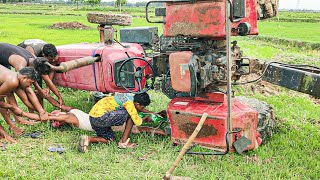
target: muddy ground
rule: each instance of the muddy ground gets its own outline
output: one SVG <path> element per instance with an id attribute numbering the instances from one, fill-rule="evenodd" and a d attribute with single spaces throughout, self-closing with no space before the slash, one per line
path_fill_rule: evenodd
<path id="1" fill-rule="evenodd" d="M 257 93 L 262 94 L 266 96 L 277 95 L 282 92 L 281 91 L 282 87 L 280 87 L 278 86 L 265 81 L 258 81 L 258 82 L 246 84 L 244 85 L 239 85 L 242 86 L 246 91 L 246 95 L 252 95 Z M 241 77 L 240 82 L 250 81 L 258 78 L 260 76 L 256 74 L 249 74 L 251 75 L 243 76 Z M 317 99 L 311 96 L 310 96 L 312 101 L 316 104 L 320 104 L 320 99 Z M 298 92 L 294 92 L 292 93 L 297 93 L 297 95 L 305 95 L 303 94 Z"/>

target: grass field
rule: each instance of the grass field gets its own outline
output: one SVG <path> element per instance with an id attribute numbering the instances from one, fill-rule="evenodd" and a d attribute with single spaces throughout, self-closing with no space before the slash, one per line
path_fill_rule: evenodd
<path id="1" fill-rule="evenodd" d="M 33 126 L 21 126 L 26 132 L 41 131 L 45 134 L 39 139 L 35 139 L 24 137 L 16 137 L 18 144 L 11 144 L 7 146 L 7 151 L 0 152 L 0 178 L 5 179 L 160 179 L 173 163 L 182 146 L 173 146 L 169 137 L 151 136 L 145 134 L 131 135 L 132 141 L 139 144 L 138 149 L 118 149 L 115 143 L 90 145 L 88 154 L 77 153 L 77 145 L 80 134 L 94 135 L 91 133 L 68 127 L 53 130 L 47 122 Z M 320 108 L 315 99 L 303 94 L 280 88 L 277 93 L 269 95 L 248 92 L 244 87 L 238 86 L 234 88 L 236 95 L 243 95 L 256 98 L 270 104 L 274 109 L 277 120 L 273 138 L 255 151 L 251 151 L 241 155 L 230 153 L 225 156 L 185 156 L 176 169 L 173 175 L 186 176 L 195 179 L 320 179 L 320 141 Z M 78 10 L 74 7 L 57 7 L 51 8 L 47 6 L 26 6 L 0 5 L 0 42 L 16 44 L 26 39 L 38 38 L 57 45 L 84 42 L 97 42 L 99 39 L 96 25 L 88 23 L 85 16 L 87 10 L 92 10 L 92 7 L 82 7 Z M 277 61 L 320 66 L 320 52 L 316 50 L 304 50 L 300 48 L 266 42 L 245 37 L 237 37 L 238 45 L 244 50 L 244 55 L 258 58 L 263 61 Z M 259 22 L 260 35 L 314 42 L 319 42 L 318 24 L 292 23 Z M 65 100 L 66 104 L 88 112 L 93 104 L 89 92 L 63 88 L 59 88 Z M 55 22 L 77 21 L 91 27 L 91 30 L 54 30 L 46 28 Z M 149 110 L 156 111 L 165 109 L 170 99 L 158 92 L 149 91 L 152 101 Z M 66 148 L 66 153 L 60 154 L 47 152 L 48 146 L 59 144 Z M 134 18 L 133 26 L 150 26 L 144 18 Z M 53 12 L 49 15 L 29 14 L 11 14 L 17 12 Z M 45 109 L 50 112 L 55 108 L 45 102 Z M 143 14 L 143 9 L 133 9 L 131 13 Z M 117 133 L 117 139 L 121 138 L 121 133 Z M 79 15 L 62 15 L 60 14 L 81 14 Z M 314 15 L 305 14 L 312 19 Z"/>
<path id="2" fill-rule="evenodd" d="M 275 22 L 277 21 L 270 22 L 264 21 L 260 21 L 259 24 L 259 32 L 265 36 L 270 36 L 280 38 L 290 39 L 303 41 L 320 43 L 320 32 L 315 29 L 319 29 L 320 25 L 319 23 L 315 23 L 299 22 L 300 23 L 292 22 Z"/>

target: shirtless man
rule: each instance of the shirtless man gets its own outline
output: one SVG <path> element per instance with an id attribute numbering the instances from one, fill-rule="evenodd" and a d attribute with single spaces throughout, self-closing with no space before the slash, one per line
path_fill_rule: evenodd
<path id="1" fill-rule="evenodd" d="M 36 81 L 38 77 L 38 75 L 35 69 L 31 67 L 27 67 L 23 68 L 17 72 L 12 71 L 1 65 L 0 66 L 0 97 L 2 98 L 13 92 L 15 92 L 22 100 L 24 95 L 23 90 L 30 87 L 32 83 Z M 15 106 L 13 106 L 3 101 L 0 101 L 0 106 L 3 111 L 5 112 L 9 111 L 6 109 L 9 109 L 17 115 L 21 115 L 21 110 Z M 14 143 L 16 141 L 6 133 L 1 125 L 0 126 L 0 137 L 1 139 L 5 139 L 9 141 Z M 17 127 L 9 120 L 5 119 L 9 126 L 12 130 Z M 41 116 L 40 119 L 42 118 Z M 0 146 L 2 145 L 1 143 Z"/>
<path id="2" fill-rule="evenodd" d="M 52 63 L 56 62 L 58 58 L 58 53 L 56 48 L 53 44 L 49 44 L 46 42 L 42 40 L 38 39 L 28 39 L 18 44 L 18 46 L 19 46 L 27 50 L 31 53 L 35 55 L 37 57 L 43 57 L 47 59 L 48 59 L 49 62 Z"/>
<path id="3" fill-rule="evenodd" d="M 34 67 L 37 71 L 37 72 L 43 76 L 49 76 L 47 75 L 50 71 L 50 67 L 44 64 L 47 60 L 43 58 L 37 58 L 26 50 L 20 47 L 9 44 L 4 43 L 0 43 L 0 65 L 6 66 L 8 70 L 13 66 L 17 72 L 18 71 L 27 66 Z M 42 115 L 46 118 L 48 116 L 43 108 L 39 102 L 34 92 L 30 86 L 25 89 L 25 95 L 21 96 L 23 103 L 26 104 L 29 109 L 36 110 Z M 7 102 L 17 107 L 17 104 L 13 94 L 8 92 L 7 97 Z M 6 122 L 10 122 L 10 116 L 8 112 L 1 108 L 0 111 Z M 16 116 L 15 118 L 19 123 L 24 124 L 30 124 L 30 122 Z M 22 130 L 17 128 L 12 129 L 15 135 L 20 135 L 22 132 Z M 4 101 L 3 96 L 0 101 Z M 19 93 L 23 93 L 22 91 Z M 54 84 L 50 81 L 51 83 Z"/>
<path id="4" fill-rule="evenodd" d="M 19 46 L 27 50 L 31 53 L 37 57 L 43 57 L 47 59 L 50 63 L 50 64 L 57 65 L 58 55 L 57 49 L 56 48 L 53 44 L 49 44 L 46 42 L 42 40 L 38 39 L 28 39 L 18 44 L 18 46 Z M 52 81 L 55 72 L 53 71 L 51 71 L 49 75 L 50 80 Z M 38 99 L 42 106 L 43 106 L 43 99 L 41 96 L 37 95 Z M 43 90 L 45 91 L 48 96 L 51 88 L 47 88 Z M 42 88 L 42 79 L 39 79 L 38 83 L 41 88 Z M 59 99 L 60 104 L 64 103 L 63 102 L 62 98 L 59 98 L 59 96 L 54 92 L 56 94 Z"/>

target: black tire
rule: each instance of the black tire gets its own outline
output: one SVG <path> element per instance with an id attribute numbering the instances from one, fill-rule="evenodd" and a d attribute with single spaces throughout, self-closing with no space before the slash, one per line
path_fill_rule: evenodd
<path id="1" fill-rule="evenodd" d="M 113 25 L 130 26 L 132 23 L 132 16 L 123 14 L 102 13 L 97 12 L 87 13 L 87 18 L 88 22 L 93 23 L 104 25 Z"/>
<path id="2" fill-rule="evenodd" d="M 247 104 L 249 106 L 254 109 L 259 113 L 258 118 L 258 125 L 257 129 L 261 136 L 262 142 L 265 142 L 265 140 L 271 137 L 272 137 L 272 129 L 273 131 L 275 117 L 274 116 L 272 107 L 265 102 L 260 101 L 256 99 L 252 98 L 243 97 L 239 96 L 240 97 L 236 97 L 236 99 L 243 103 Z"/>

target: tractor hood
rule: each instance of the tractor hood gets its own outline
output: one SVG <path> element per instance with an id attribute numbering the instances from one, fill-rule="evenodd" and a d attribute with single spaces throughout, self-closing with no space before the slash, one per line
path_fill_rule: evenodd
<path id="1" fill-rule="evenodd" d="M 81 43 L 79 44 L 72 44 L 57 46 L 58 53 L 59 57 L 58 60 L 58 64 L 72 60 L 88 56 L 101 56 L 101 61 L 95 63 L 87 66 L 72 70 L 65 73 L 56 73 L 54 79 L 54 83 L 59 86 L 68 87 L 76 89 L 105 92 L 126 92 L 119 84 L 117 76 L 117 71 L 116 69 L 120 67 L 121 63 L 129 57 L 143 57 L 144 53 L 143 48 L 139 44 L 131 43 L 115 43 L 109 46 L 102 43 Z M 133 89 L 135 84 L 134 80 L 127 79 L 128 83 L 132 83 Z"/>

